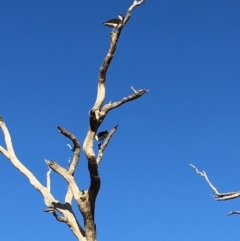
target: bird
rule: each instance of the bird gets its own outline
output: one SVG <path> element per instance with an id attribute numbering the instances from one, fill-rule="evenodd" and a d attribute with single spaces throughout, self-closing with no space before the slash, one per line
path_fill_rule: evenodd
<path id="1" fill-rule="evenodd" d="M 123 20 L 124 18 L 125 17 L 121 14 L 118 14 L 119 19 L 112 19 L 107 21 L 102 24 L 105 26 L 107 26 L 113 28 L 113 30 L 115 30 Z"/>
<path id="2" fill-rule="evenodd" d="M 102 131 L 98 133 L 95 137 L 96 140 L 102 142 L 108 135 L 108 131 L 106 130 L 107 131 Z"/>

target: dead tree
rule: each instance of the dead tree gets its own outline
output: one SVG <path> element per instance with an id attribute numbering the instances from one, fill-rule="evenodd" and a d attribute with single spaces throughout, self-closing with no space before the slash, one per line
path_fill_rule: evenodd
<path id="1" fill-rule="evenodd" d="M 115 29 L 110 35 L 110 47 L 100 69 L 97 95 L 95 103 L 89 113 L 89 127 L 83 145 L 83 151 L 87 159 L 90 178 L 89 188 L 85 190 L 80 189 L 74 178 L 74 174 L 79 161 L 81 149 L 80 143 L 75 135 L 62 127 L 58 126 L 58 131 L 63 135 L 72 141 L 73 145 L 72 149 L 73 153 L 73 159 L 67 169 L 61 166 L 57 162 L 50 160 L 46 160 L 46 163 L 49 168 L 47 175 L 47 187 L 40 183 L 31 171 L 26 167 L 22 163 L 16 156 L 12 143 L 10 134 L 3 117 L 0 117 L 0 126 L 4 135 L 6 148 L 0 146 L 0 151 L 21 173 L 27 177 L 33 187 L 41 193 L 44 199 L 45 205 L 48 207 L 43 211 L 52 213 L 56 220 L 67 224 L 76 237 L 80 241 L 96 241 L 96 225 L 94 220 L 95 202 L 100 189 L 101 181 L 98 170 L 98 166 L 103 157 L 103 153 L 117 129 L 117 125 L 109 132 L 104 142 L 99 145 L 98 152 L 96 155 L 93 148 L 93 142 L 98 129 L 110 111 L 117 108 L 126 103 L 137 99 L 147 93 L 146 89 L 135 90 L 132 86 L 133 93 L 132 94 L 112 103 L 104 104 L 106 85 L 106 75 L 109 67 L 114 56 L 119 38 L 124 27 L 130 19 L 133 10 L 145 2 L 145 0 L 134 0 L 133 4 L 129 8 L 125 17 L 121 16 Z M 51 169 L 65 179 L 68 185 L 68 189 L 63 203 L 55 199 L 50 190 L 50 177 Z M 76 202 L 79 210 L 83 218 L 83 226 L 77 219 L 74 211 L 72 207 L 72 202 L 73 198 Z"/>
<path id="2" fill-rule="evenodd" d="M 229 192 L 223 193 L 218 192 L 217 188 L 211 183 L 205 171 L 199 171 L 194 165 L 190 164 L 191 167 L 195 169 L 196 173 L 205 178 L 206 182 L 208 183 L 210 187 L 213 191 L 215 195 L 210 195 L 212 196 L 214 200 L 219 201 L 225 201 L 233 199 L 240 197 L 240 191 Z M 228 216 L 234 214 L 240 214 L 240 211 L 232 211 L 228 213 Z"/>

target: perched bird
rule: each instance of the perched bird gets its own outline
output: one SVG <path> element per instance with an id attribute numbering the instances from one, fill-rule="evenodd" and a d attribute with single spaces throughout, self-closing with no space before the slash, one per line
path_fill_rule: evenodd
<path id="1" fill-rule="evenodd" d="M 112 19 L 103 23 L 104 26 L 106 26 L 110 27 L 114 29 L 116 29 L 123 20 L 124 18 L 125 17 L 121 14 L 118 15 L 119 19 Z"/>
<path id="2" fill-rule="evenodd" d="M 106 130 L 107 131 L 102 131 L 98 133 L 95 137 L 96 140 L 102 142 L 108 135 L 108 131 Z"/>

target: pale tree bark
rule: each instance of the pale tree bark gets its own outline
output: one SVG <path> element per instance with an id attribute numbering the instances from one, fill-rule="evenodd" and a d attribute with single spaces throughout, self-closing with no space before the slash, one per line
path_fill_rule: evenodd
<path id="1" fill-rule="evenodd" d="M 132 5 L 129 8 L 126 15 L 119 24 L 115 32 L 111 32 L 110 37 L 110 47 L 101 67 L 98 82 L 98 88 L 96 100 L 92 108 L 89 112 L 89 127 L 83 145 L 83 151 L 88 161 L 88 167 L 90 178 L 89 188 L 85 190 L 80 189 L 74 178 L 74 174 L 79 162 L 81 148 L 78 140 L 75 135 L 62 127 L 58 126 L 58 131 L 63 135 L 72 141 L 73 147 L 71 147 L 73 154 L 73 158 L 67 169 L 60 166 L 57 162 L 50 160 L 45 160 L 49 169 L 47 173 L 47 185 L 45 186 L 39 182 L 32 172 L 25 167 L 17 157 L 12 144 L 11 137 L 6 124 L 2 117 L 0 117 L 0 128 L 2 129 L 5 140 L 6 148 L 0 146 L 0 153 L 8 159 L 21 173 L 27 177 L 32 186 L 42 194 L 46 207 L 45 211 L 53 214 L 57 221 L 66 223 L 79 241 L 97 241 L 96 235 L 95 212 L 95 202 L 100 189 L 101 181 L 98 170 L 98 165 L 102 160 L 104 152 L 116 130 L 118 125 L 114 126 L 102 144 L 100 144 L 96 155 L 93 148 L 93 144 L 96 133 L 109 111 L 119 107 L 126 103 L 137 99 L 147 93 L 146 89 L 135 90 L 132 86 L 133 93 L 119 100 L 112 103 L 104 104 L 106 88 L 106 74 L 115 53 L 120 35 L 124 27 L 129 20 L 134 9 L 144 3 L 146 0 L 134 0 Z M 55 199 L 51 192 L 51 182 L 50 175 L 52 170 L 57 173 L 65 179 L 68 185 L 68 189 L 63 203 Z M 72 202 L 73 198 L 77 202 L 78 208 L 83 218 L 83 225 L 82 227 L 77 219 L 72 207 Z"/>
<path id="2" fill-rule="evenodd" d="M 203 177 L 205 177 L 204 178 L 210 187 L 213 191 L 215 195 L 211 195 L 211 198 L 212 196 L 214 200 L 219 201 L 225 201 L 233 199 L 240 197 L 240 191 L 236 191 L 223 193 L 218 192 L 217 188 L 212 184 L 207 175 L 205 171 L 199 171 L 194 165 L 190 164 L 191 167 L 195 169 L 196 173 Z M 234 214 L 240 214 L 240 211 L 232 211 L 228 213 L 228 216 Z"/>

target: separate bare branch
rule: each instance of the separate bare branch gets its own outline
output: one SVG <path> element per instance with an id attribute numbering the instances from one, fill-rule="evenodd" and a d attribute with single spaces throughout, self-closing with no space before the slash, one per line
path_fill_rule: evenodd
<path id="1" fill-rule="evenodd" d="M 194 165 L 190 164 L 190 166 L 194 168 L 197 173 L 198 174 L 205 178 L 205 179 L 211 188 L 214 192 L 215 193 L 217 194 L 215 195 L 219 195 L 218 190 L 217 192 L 217 188 L 214 187 L 208 178 L 206 172 L 204 171 L 201 172 L 199 171 L 198 170 Z"/>
<path id="2" fill-rule="evenodd" d="M 99 146 L 97 161 L 97 163 L 98 165 L 101 161 L 103 157 L 103 153 L 105 149 L 110 141 L 115 132 L 116 132 L 118 125 L 116 125 L 109 133 L 105 140 L 103 144 Z"/>
<path id="3" fill-rule="evenodd" d="M 223 201 L 233 199 L 240 197 L 240 191 L 232 192 L 223 193 L 219 193 L 216 187 L 214 187 L 212 183 L 210 181 L 205 171 L 199 171 L 194 165 L 190 164 L 191 167 L 194 168 L 197 173 L 198 174 L 203 177 L 204 177 L 207 182 L 213 191 L 216 195 L 217 196 L 210 195 L 217 201 Z"/>

